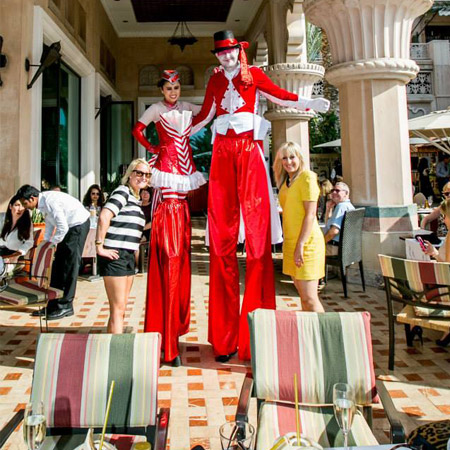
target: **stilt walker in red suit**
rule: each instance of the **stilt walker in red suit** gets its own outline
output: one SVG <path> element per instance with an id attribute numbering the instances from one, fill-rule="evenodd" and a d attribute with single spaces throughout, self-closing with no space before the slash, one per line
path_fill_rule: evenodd
<path id="1" fill-rule="evenodd" d="M 212 128 L 214 139 L 209 185 L 208 219 L 210 250 L 209 335 L 217 361 L 226 363 L 239 347 L 239 359 L 250 360 L 249 336 L 247 314 L 257 308 L 275 309 L 275 296 L 273 266 L 271 252 L 270 196 L 268 178 L 263 155 L 262 142 L 269 126 L 268 122 L 257 114 L 260 93 L 276 104 L 306 110 L 326 111 L 329 106 L 328 100 L 302 98 L 278 87 L 259 68 L 247 65 L 245 50 L 249 44 L 245 42 L 238 42 L 231 31 L 221 31 L 214 34 L 215 47 L 213 51 L 221 65 L 210 78 L 201 112 L 194 119 L 194 133 L 217 116 Z M 244 300 L 240 312 L 239 274 L 236 253 L 241 210 L 245 229 L 247 257 Z"/>
<path id="2" fill-rule="evenodd" d="M 164 353 L 164 360 L 178 367 L 181 362 L 178 346 L 178 337 L 189 332 L 190 312 L 191 268 L 190 263 L 191 227 L 190 216 L 186 197 L 188 191 L 196 189 L 206 182 L 202 174 L 196 171 L 189 142 L 192 126 L 192 115 L 199 112 L 200 107 L 186 102 L 178 101 L 181 90 L 178 73 L 174 71 L 164 71 L 163 77 L 158 84 L 164 96 L 164 100 L 152 105 L 146 110 L 133 129 L 133 135 L 147 150 L 155 154 L 150 160 L 153 165 L 150 185 L 161 190 L 162 198 L 155 211 L 152 223 L 146 309 L 144 331 L 160 332 L 162 336 L 162 349 Z M 144 135 L 144 131 L 151 121 L 155 123 L 159 139 L 159 146 L 152 146 Z"/>

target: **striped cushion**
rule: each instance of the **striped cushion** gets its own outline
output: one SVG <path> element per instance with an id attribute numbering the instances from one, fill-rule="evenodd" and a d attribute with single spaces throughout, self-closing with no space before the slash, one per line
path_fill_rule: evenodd
<path id="1" fill-rule="evenodd" d="M 130 334 L 117 335 L 57 334 L 40 334 L 37 350 L 32 389 L 32 401 L 43 400 L 47 418 L 47 426 L 56 428 L 65 427 L 73 428 L 98 427 L 103 425 L 105 409 L 111 381 L 116 380 L 108 426 L 137 427 L 155 424 L 157 409 L 157 388 L 159 369 L 160 347 L 160 335 L 156 333 Z"/>
<path id="2" fill-rule="evenodd" d="M 33 259 L 32 270 L 31 277 L 37 277 L 38 284 L 42 286 L 49 283 L 47 279 L 41 277 L 46 277 L 50 276 L 50 270 L 52 263 L 54 254 L 56 247 L 51 243 L 47 241 L 43 241 L 36 249 Z"/>
<path id="3" fill-rule="evenodd" d="M 268 400 L 294 401 L 293 373 L 298 373 L 299 393 L 299 402 L 310 404 L 332 404 L 332 386 L 338 382 L 346 382 L 354 387 L 357 404 L 367 405 L 377 401 L 372 354 L 372 344 L 370 330 L 370 316 L 369 312 L 345 313 L 324 313 L 277 311 L 259 309 L 249 314 L 249 319 L 251 338 L 252 364 L 257 397 Z"/>
<path id="4" fill-rule="evenodd" d="M 379 255 L 379 258 L 383 276 L 391 279 L 391 294 L 398 298 L 407 298 L 419 302 L 450 307 L 450 263 L 428 262 L 402 259 L 383 255 Z M 417 307 L 413 307 L 417 316 L 443 317 L 450 317 L 450 311 L 446 311 L 430 308 Z"/>
<path id="5" fill-rule="evenodd" d="M 63 297 L 63 291 L 55 288 L 46 289 L 45 287 L 40 286 L 38 282 L 33 280 L 28 280 L 20 283 L 15 282 L 11 282 L 5 290 L 0 293 L 0 302 L 9 305 L 22 306 L 33 305 L 41 303 L 46 303 L 48 294 L 48 300 L 52 300 Z"/>
<path id="6" fill-rule="evenodd" d="M 83 444 L 86 438 L 86 434 L 72 434 L 70 435 L 48 436 L 40 448 L 40 450 L 49 450 L 74 449 Z M 117 450 L 128 450 L 132 449 L 134 444 L 138 442 L 146 442 L 146 438 L 142 436 L 120 435 L 111 435 L 105 434 L 105 442 L 109 442 L 115 446 Z M 100 440 L 100 434 L 94 435 L 94 440 Z M 105 446 L 103 450 L 107 450 Z"/>
<path id="7" fill-rule="evenodd" d="M 256 450 L 265 450 L 270 449 L 277 438 L 289 432 L 295 432 L 296 428 L 295 415 L 295 406 L 278 402 L 264 402 L 261 407 L 259 414 Z M 313 407 L 311 406 L 300 406 L 299 409 L 301 434 L 317 442 L 324 447 L 343 447 L 343 436 L 335 419 L 332 406 Z M 349 435 L 349 446 L 365 446 L 378 445 L 377 441 L 364 418 L 360 413 L 355 415 L 351 431 Z"/>

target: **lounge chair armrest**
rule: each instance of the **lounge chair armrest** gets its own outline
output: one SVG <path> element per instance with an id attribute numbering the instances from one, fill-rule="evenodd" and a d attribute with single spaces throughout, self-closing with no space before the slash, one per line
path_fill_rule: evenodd
<path id="1" fill-rule="evenodd" d="M 391 443 L 404 443 L 406 439 L 404 428 L 400 421 L 398 411 L 397 411 L 389 393 L 384 384 L 381 380 L 376 380 L 376 385 L 378 393 L 390 424 L 390 435 Z"/>
<path id="2" fill-rule="evenodd" d="M 166 444 L 167 440 L 169 423 L 170 415 L 170 408 L 161 408 L 157 417 L 157 420 L 155 436 L 154 450 L 162 450 L 166 449 Z"/>
<path id="3" fill-rule="evenodd" d="M 250 400 L 253 388 L 253 380 L 249 374 L 246 374 L 241 390 L 238 403 L 236 415 L 236 421 L 248 422 L 248 411 L 250 403 Z"/>
<path id="4" fill-rule="evenodd" d="M 24 412 L 25 410 L 23 408 L 16 412 L 16 413 L 11 419 L 3 428 L 0 432 L 0 448 L 3 448 L 4 445 L 9 438 L 12 433 L 24 418 Z"/>

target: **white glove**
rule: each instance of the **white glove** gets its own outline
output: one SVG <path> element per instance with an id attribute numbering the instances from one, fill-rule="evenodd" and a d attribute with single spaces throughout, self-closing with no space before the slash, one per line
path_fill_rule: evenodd
<path id="1" fill-rule="evenodd" d="M 302 110 L 311 109 L 318 112 L 327 112 L 330 106 L 330 101 L 324 98 L 320 98 L 310 99 L 303 97 L 299 97 L 297 108 Z"/>

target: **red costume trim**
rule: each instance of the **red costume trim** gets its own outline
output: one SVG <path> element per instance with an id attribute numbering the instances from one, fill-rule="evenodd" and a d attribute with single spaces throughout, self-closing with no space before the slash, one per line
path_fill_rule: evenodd
<path id="1" fill-rule="evenodd" d="M 147 150 L 153 153 L 158 153 L 156 146 L 152 145 L 147 139 L 144 133 L 144 131 L 147 127 L 147 125 L 146 125 L 141 122 L 137 121 L 132 131 L 132 134 L 139 143 Z"/>
<path id="2" fill-rule="evenodd" d="M 239 45 L 238 41 L 234 38 L 233 39 L 229 39 L 216 41 L 214 42 L 215 50 L 221 49 L 225 49 L 228 47 L 238 46 Z"/>
<path id="3" fill-rule="evenodd" d="M 179 73 L 175 70 L 164 70 L 161 78 L 173 84 L 178 81 L 179 81 Z"/>

